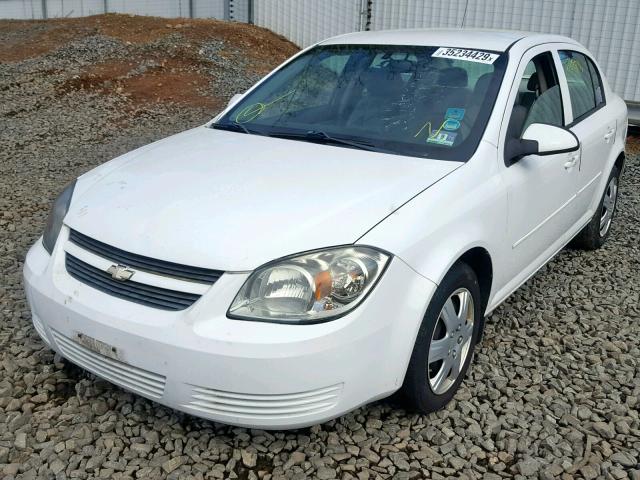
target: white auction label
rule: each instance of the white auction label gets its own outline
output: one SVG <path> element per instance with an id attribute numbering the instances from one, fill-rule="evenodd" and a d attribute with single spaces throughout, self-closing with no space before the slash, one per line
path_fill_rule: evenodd
<path id="1" fill-rule="evenodd" d="M 454 59 L 463 60 L 487 64 L 493 64 L 499 56 L 499 54 L 481 51 L 457 48 L 439 47 L 431 56 L 434 57 Z"/>

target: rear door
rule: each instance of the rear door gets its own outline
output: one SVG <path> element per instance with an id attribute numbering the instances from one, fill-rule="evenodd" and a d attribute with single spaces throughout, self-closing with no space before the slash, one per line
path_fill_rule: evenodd
<path id="1" fill-rule="evenodd" d="M 567 45 L 567 48 L 559 48 L 558 53 L 562 68 L 560 72 L 563 94 L 569 98 L 568 127 L 576 134 L 582 145 L 582 153 L 577 181 L 577 193 L 576 204 L 581 214 L 593 214 L 589 210 L 592 205 L 592 200 L 601 193 L 596 191 L 601 175 L 609 175 L 603 169 L 611 155 L 617 128 L 615 116 L 610 114 L 606 103 L 605 92 L 600 74 L 594 62 L 585 51 L 577 51 L 575 45 Z"/>

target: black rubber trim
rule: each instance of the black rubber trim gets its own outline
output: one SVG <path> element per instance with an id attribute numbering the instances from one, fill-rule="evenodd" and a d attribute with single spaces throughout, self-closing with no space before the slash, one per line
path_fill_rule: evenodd
<path id="1" fill-rule="evenodd" d="M 526 36 L 522 36 L 511 43 L 504 51 L 505 52 L 509 52 L 512 47 L 517 43 L 523 39 L 528 37 Z"/>
<path id="2" fill-rule="evenodd" d="M 75 230 L 71 229 L 69 239 L 73 243 L 89 251 L 106 259 L 148 272 L 196 282 L 212 284 L 216 282 L 224 272 L 222 271 L 184 265 L 168 261 L 160 260 L 137 254 L 127 252 L 99 241 L 91 238 Z"/>
<path id="3" fill-rule="evenodd" d="M 580 116 L 576 118 L 570 123 L 565 126 L 568 128 L 570 128 L 578 124 L 603 108 L 607 106 L 606 102 L 602 103 L 598 106 L 586 112 Z"/>

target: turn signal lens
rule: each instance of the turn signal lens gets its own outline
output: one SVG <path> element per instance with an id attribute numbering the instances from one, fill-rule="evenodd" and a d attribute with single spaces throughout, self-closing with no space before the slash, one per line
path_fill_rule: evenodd
<path id="1" fill-rule="evenodd" d="M 251 274 L 232 303 L 228 313 L 231 318 L 268 321 L 283 323 L 314 323 L 343 315 L 362 301 L 381 275 L 391 256 L 370 247 L 347 247 L 314 252 L 298 256 L 289 257 L 263 266 Z"/>

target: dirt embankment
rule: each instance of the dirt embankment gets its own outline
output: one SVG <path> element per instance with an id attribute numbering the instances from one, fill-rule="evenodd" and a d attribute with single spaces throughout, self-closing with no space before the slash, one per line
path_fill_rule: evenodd
<path id="1" fill-rule="evenodd" d="M 229 95 L 249 85 L 243 79 L 254 81 L 298 50 L 291 42 L 265 29 L 247 24 L 226 22 L 209 19 L 171 19 L 114 14 L 89 17 L 40 21 L 0 21 L 0 63 L 30 63 L 34 65 L 50 63 L 40 73 L 51 76 L 56 90 L 61 95 L 79 89 L 119 95 L 136 107 L 153 102 L 175 102 L 191 106 L 215 109 L 222 106 Z"/>

